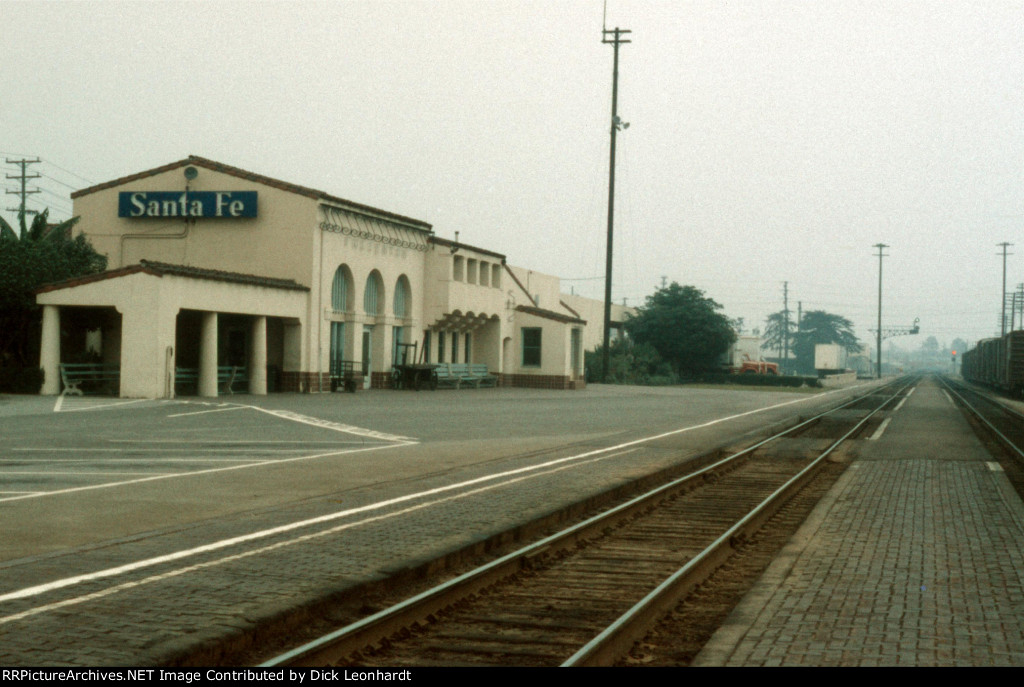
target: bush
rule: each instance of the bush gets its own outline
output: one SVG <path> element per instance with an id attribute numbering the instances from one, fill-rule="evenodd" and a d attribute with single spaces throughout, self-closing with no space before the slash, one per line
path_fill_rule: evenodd
<path id="1" fill-rule="evenodd" d="M 16 367 L 5 367 L 0 369 L 0 392 L 24 394 L 36 394 L 40 392 L 44 377 L 43 369 L 28 367 L 24 368 Z"/>

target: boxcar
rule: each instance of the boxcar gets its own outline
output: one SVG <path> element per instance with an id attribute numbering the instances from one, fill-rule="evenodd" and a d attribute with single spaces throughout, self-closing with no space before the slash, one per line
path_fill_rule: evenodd
<path id="1" fill-rule="evenodd" d="M 964 353 L 961 362 L 961 374 L 965 380 L 987 385 L 1000 389 L 1018 397 L 1024 397 L 1024 331 L 1013 331 L 1000 338 L 992 338 L 979 341 L 976 347 Z"/>

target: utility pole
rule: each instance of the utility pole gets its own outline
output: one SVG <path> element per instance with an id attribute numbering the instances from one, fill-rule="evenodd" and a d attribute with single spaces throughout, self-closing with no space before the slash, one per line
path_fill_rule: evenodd
<path id="1" fill-rule="evenodd" d="M 1001 336 L 1006 335 L 1006 321 L 1005 317 L 1006 313 L 1006 266 L 1007 248 L 1013 244 L 1007 242 L 1003 242 L 996 245 L 1002 247 L 1003 266 L 1002 277 L 1002 295 Z"/>
<path id="2" fill-rule="evenodd" d="M 882 243 L 873 245 L 878 249 L 879 267 L 878 307 L 877 339 L 876 343 L 877 353 L 877 378 L 881 380 L 882 372 L 882 327 L 881 323 L 882 313 L 882 259 L 884 256 L 884 249 L 890 246 Z"/>
<path id="3" fill-rule="evenodd" d="M 788 298 L 788 280 L 784 284 L 784 354 L 782 362 L 782 373 L 785 374 L 788 372 L 789 346 L 789 321 Z"/>
<path id="4" fill-rule="evenodd" d="M 20 175 L 6 175 L 6 179 L 15 179 L 21 182 L 19 191 L 6 190 L 6 194 L 15 194 L 21 196 L 21 201 L 18 208 L 6 208 L 10 211 L 16 211 L 19 213 L 20 233 L 20 238 L 24 240 L 26 232 L 26 227 L 25 216 L 28 214 L 38 214 L 37 211 L 26 209 L 26 202 L 28 194 L 39 193 L 40 189 L 28 189 L 26 185 L 27 180 L 32 179 L 40 178 L 39 174 L 27 175 L 27 167 L 31 164 L 36 164 L 40 162 L 39 158 L 32 160 L 27 159 L 15 160 L 6 157 L 7 164 L 15 164 L 21 166 L 21 171 Z"/>
<path id="5" fill-rule="evenodd" d="M 620 127 L 625 128 L 628 124 L 622 123 L 617 114 L 617 91 L 619 46 L 632 41 L 623 39 L 622 35 L 631 33 L 631 30 L 622 30 L 617 27 L 613 30 L 602 29 L 602 43 L 613 45 L 614 51 L 613 71 L 612 112 L 610 132 L 610 158 L 606 260 L 606 278 L 604 312 L 603 354 L 602 359 L 603 366 L 602 381 L 607 381 L 609 367 L 612 273 L 613 238 L 615 161 L 616 143 L 616 134 Z"/>
<path id="6" fill-rule="evenodd" d="M 1024 283 L 1022 283 L 1017 285 L 1017 302 L 1020 313 L 1020 328 L 1024 330 Z"/>

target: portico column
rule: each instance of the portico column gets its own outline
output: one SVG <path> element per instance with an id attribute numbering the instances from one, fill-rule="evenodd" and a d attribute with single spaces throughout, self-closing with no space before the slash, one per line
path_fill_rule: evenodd
<path id="1" fill-rule="evenodd" d="M 249 393 L 264 396 L 267 392 L 267 379 L 266 375 L 267 353 L 266 328 L 267 322 L 266 316 L 258 316 L 253 318 L 251 326 L 250 337 L 249 376 Z"/>
<path id="2" fill-rule="evenodd" d="M 200 356 L 198 390 L 200 397 L 218 397 L 218 367 L 217 363 L 218 345 L 218 314 L 214 312 L 204 312 L 202 317 L 200 347 Z"/>
<path id="3" fill-rule="evenodd" d="M 42 329 L 40 357 L 40 366 L 44 372 L 44 378 L 41 390 L 41 395 L 57 395 L 60 391 L 60 373 L 59 369 L 60 357 L 60 315 L 59 306 L 53 305 L 43 305 Z"/>

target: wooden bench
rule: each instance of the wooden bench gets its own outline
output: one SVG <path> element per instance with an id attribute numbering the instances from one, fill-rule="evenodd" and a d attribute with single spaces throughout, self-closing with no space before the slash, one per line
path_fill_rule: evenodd
<path id="1" fill-rule="evenodd" d="M 486 364 L 483 363 L 469 364 L 469 374 L 477 379 L 477 387 L 497 387 L 497 376 L 490 373 Z"/>
<path id="2" fill-rule="evenodd" d="M 76 395 L 80 396 L 84 394 L 83 385 L 91 392 L 112 395 L 118 394 L 120 389 L 120 372 L 119 365 L 114 365 L 98 363 L 60 363 L 60 373 L 63 386 L 62 395 Z"/>
<path id="3" fill-rule="evenodd" d="M 435 370 L 438 388 L 452 388 L 459 389 L 462 380 L 460 376 L 453 373 L 449 363 L 440 363 Z"/>
<path id="4" fill-rule="evenodd" d="M 465 388 L 479 388 L 483 386 L 497 386 L 497 377 L 489 373 L 486 364 L 448 363 L 440 363 L 436 370 L 438 383 L 438 387 L 445 387 L 458 389 Z"/>
<path id="5" fill-rule="evenodd" d="M 235 385 L 248 385 L 247 374 L 247 368 L 234 366 L 219 366 L 217 385 L 220 393 L 235 394 Z M 175 367 L 175 394 L 182 394 L 184 390 L 190 391 L 194 394 L 198 394 L 199 372 L 198 368 Z"/>

